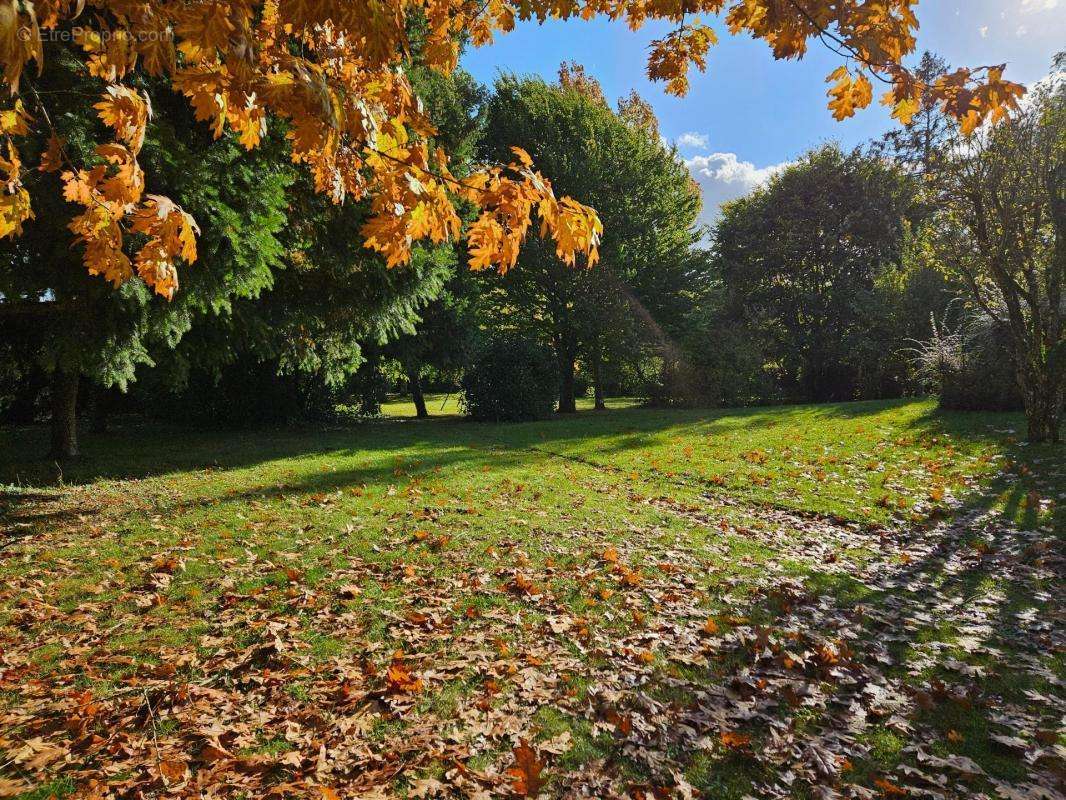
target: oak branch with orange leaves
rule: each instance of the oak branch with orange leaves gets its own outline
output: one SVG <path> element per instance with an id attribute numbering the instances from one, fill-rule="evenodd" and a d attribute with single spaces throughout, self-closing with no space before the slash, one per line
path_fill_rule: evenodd
<path id="1" fill-rule="evenodd" d="M 684 94 L 692 66 L 703 72 L 715 34 L 698 16 L 722 16 L 731 34 L 748 33 L 769 43 L 776 58 L 801 58 L 813 41 L 836 49 L 845 63 L 830 75 L 829 106 L 839 120 L 872 103 L 874 80 L 888 85 L 883 100 L 904 123 L 916 112 L 923 94 L 932 94 L 968 130 L 1015 109 L 1024 88 L 1002 79 L 1003 66 L 960 69 L 928 87 L 901 64 L 915 46 L 917 0 L 403 0 L 0 0 L 0 63 L 12 97 L 0 115 L 0 167 L 7 176 L 0 202 L 0 236 L 17 236 L 33 212 L 23 180 L 26 170 L 60 171 L 66 199 L 84 209 L 70 222 L 88 271 L 119 285 L 136 275 L 161 295 L 172 297 L 178 286 L 177 263 L 196 261 L 196 221 L 166 197 L 144 194 L 145 179 L 137 159 L 151 114 L 147 98 L 126 83 L 138 71 L 167 78 L 218 138 L 229 128 L 248 149 L 258 145 L 270 114 L 287 121 L 292 160 L 308 166 L 317 189 L 339 203 L 348 198 L 370 198 L 371 214 L 362 231 L 366 246 L 382 254 L 390 267 L 408 262 L 415 241 L 442 242 L 462 234 L 456 203 L 462 197 L 481 210 L 466 232 L 472 268 L 514 266 L 521 243 L 536 220 L 564 262 L 594 264 L 602 226 L 594 210 L 568 197 L 558 198 L 526 153 L 515 148 L 514 159 L 458 179 L 450 172 L 447 154 L 427 144 L 434 131 L 402 68 L 411 55 L 410 22 L 424 19 L 427 32 L 419 54 L 430 67 L 449 72 L 457 66 L 460 36 L 468 35 L 476 47 L 513 28 L 518 20 L 606 16 L 639 28 L 646 19 L 670 19 L 677 28 L 652 44 L 647 73 L 674 94 Z M 68 32 L 81 50 L 87 71 L 101 81 L 101 97 L 94 109 L 114 136 L 97 146 L 94 166 L 73 163 L 55 132 L 38 164 L 24 165 L 16 142 L 33 131 L 48 136 L 51 125 L 46 104 L 33 90 L 33 73 L 48 57 L 48 31 Z M 137 234 L 138 251 L 128 255 L 127 234 Z"/>

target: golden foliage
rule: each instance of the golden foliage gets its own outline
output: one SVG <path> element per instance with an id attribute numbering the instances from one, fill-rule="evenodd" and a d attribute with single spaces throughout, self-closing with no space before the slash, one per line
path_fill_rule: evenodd
<path id="1" fill-rule="evenodd" d="M 666 82 L 666 92 L 678 96 L 686 94 L 689 86 L 688 71 L 691 64 L 702 72 L 706 69 L 706 56 L 710 46 L 717 42 L 716 36 L 711 28 L 698 23 L 683 27 L 652 43 L 647 72 L 650 79 Z"/>
<path id="2" fill-rule="evenodd" d="M 608 104 L 601 85 L 596 78 L 588 74 L 583 65 L 570 60 L 561 64 L 558 71 L 558 83 L 561 88 L 579 93 L 603 105 Z"/>
<path id="3" fill-rule="evenodd" d="M 854 116 L 855 110 L 869 106 L 872 99 L 872 85 L 867 77 L 860 73 L 854 80 L 846 67 L 842 66 L 829 75 L 828 80 L 836 82 L 828 92 L 831 99 L 829 105 L 835 119 L 841 120 Z"/>
<path id="4" fill-rule="evenodd" d="M 144 96 L 123 83 L 138 72 L 167 77 L 218 138 L 229 128 L 248 149 L 258 145 L 270 114 L 288 120 L 292 160 L 309 168 L 317 189 L 335 200 L 371 198 L 372 216 L 363 229 L 366 246 L 382 254 L 390 266 L 406 263 L 416 241 L 442 242 L 459 236 L 462 228 L 454 204 L 461 197 L 482 209 L 467 234 L 472 267 L 512 267 L 535 213 L 541 236 L 553 238 L 558 256 L 568 264 L 596 262 L 601 225 L 594 211 L 570 198 L 559 198 L 522 152 L 510 164 L 492 165 L 460 182 L 450 173 L 446 154 L 427 148 L 433 129 L 402 68 L 412 49 L 407 22 L 417 14 L 428 24 L 420 55 L 430 67 L 446 72 L 456 67 L 459 37 L 468 32 L 475 46 L 491 41 L 495 31 L 510 31 L 519 20 L 607 16 L 638 28 L 648 19 L 670 19 L 678 28 L 652 44 L 647 73 L 676 95 L 686 93 L 690 67 L 704 70 L 716 33 L 692 15 L 723 15 L 728 31 L 765 40 L 777 58 L 802 58 L 811 40 L 832 37 L 853 63 L 831 74 L 830 108 L 839 120 L 870 104 L 874 76 L 892 85 L 883 101 L 906 123 L 925 94 L 932 95 L 969 130 L 1016 107 L 1023 88 L 1002 79 L 1002 67 L 960 70 L 930 86 L 921 85 L 899 62 L 915 48 L 915 0 L 699 0 L 683 5 L 662 0 L 204 0 L 41 0 L 0 5 L 0 63 L 14 104 L 0 111 L 6 181 L 0 200 L 0 236 L 17 236 L 32 214 L 16 143 L 33 125 L 50 126 L 47 110 L 34 93 L 20 94 L 27 67 L 48 57 L 41 32 L 78 21 L 76 40 L 88 70 L 105 85 L 96 110 L 115 138 L 97 147 L 93 164 L 71 164 L 54 134 L 37 167 L 43 171 L 63 170 L 64 196 L 85 209 L 71 221 L 89 271 L 119 284 L 136 273 L 161 295 L 172 296 L 177 287 L 177 262 L 195 260 L 195 224 L 181 209 L 160 197 L 142 199 L 144 177 L 137 159 L 151 111 Z M 130 259 L 125 253 L 128 233 L 145 234 L 148 242 Z M 589 87 L 595 82 L 571 66 L 563 79 Z M 32 122 L 19 97 L 36 99 Z"/>

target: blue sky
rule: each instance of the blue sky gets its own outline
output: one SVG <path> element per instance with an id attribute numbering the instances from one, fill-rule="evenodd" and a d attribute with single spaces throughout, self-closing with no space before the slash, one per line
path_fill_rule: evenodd
<path id="1" fill-rule="evenodd" d="M 744 192 L 811 147 L 833 139 L 848 147 L 880 134 L 893 123 L 879 104 L 844 122 L 834 121 L 826 108 L 824 77 L 841 63 L 838 57 L 816 43 L 803 61 L 775 62 L 764 43 L 730 36 L 717 21 L 712 21 L 721 38 L 711 52 L 706 73 L 693 73 L 690 92 L 685 98 L 672 98 L 644 76 L 648 43 L 670 28 L 657 22 L 632 33 L 623 23 L 575 21 L 523 25 L 490 45 L 464 53 L 462 65 L 483 83 L 491 83 L 500 71 L 540 75 L 553 80 L 561 61 L 576 60 L 600 81 L 611 102 L 635 89 L 655 107 L 663 136 L 676 143 L 705 192 L 705 219 L 713 219 L 718 204 Z M 954 65 L 1008 64 L 1007 78 L 1028 84 L 1047 74 L 1053 53 L 1066 47 L 1066 0 L 924 0 L 919 6 L 919 50 L 933 49 Z"/>

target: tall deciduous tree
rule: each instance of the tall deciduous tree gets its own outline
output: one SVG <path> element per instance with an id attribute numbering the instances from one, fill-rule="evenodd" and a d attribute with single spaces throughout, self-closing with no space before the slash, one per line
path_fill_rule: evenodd
<path id="1" fill-rule="evenodd" d="M 557 358 L 560 378 L 559 411 L 575 411 L 575 369 L 581 359 L 595 384 L 602 388 L 603 366 L 622 350 L 634 351 L 639 337 L 647 335 L 649 325 L 669 325 L 677 316 L 672 307 L 684 296 L 688 252 L 699 237 L 694 225 L 700 209 L 700 195 L 683 163 L 644 125 L 625 118 L 608 108 L 596 83 L 571 65 L 563 67 L 561 85 L 550 85 L 538 79 L 503 78 L 497 82 L 489 107 L 484 149 L 489 159 L 515 141 L 532 153 L 542 169 L 562 191 L 589 199 L 607 224 L 600 246 L 601 260 L 593 270 L 573 270 L 541 242 L 528 242 L 519 258 L 519 267 L 501 278 L 500 308 L 514 310 L 550 344 Z"/>
<path id="2" fill-rule="evenodd" d="M 863 385 L 880 379 L 865 373 L 884 363 L 886 352 L 902 344 L 873 336 L 879 320 L 887 310 L 876 293 L 883 276 L 901 265 L 906 219 L 914 207 L 914 193 L 909 179 L 891 163 L 857 152 L 846 154 L 833 145 L 812 152 L 748 196 L 726 205 L 715 233 L 714 245 L 717 268 L 732 299 L 730 314 L 743 320 L 762 338 L 765 356 L 786 397 L 819 401 L 855 399 Z M 877 385 L 872 394 L 879 397 L 884 389 Z"/>
<path id="3" fill-rule="evenodd" d="M 945 263 L 964 279 L 972 300 L 985 314 L 1008 330 L 1026 413 L 1029 441 L 1059 441 L 1066 375 L 1066 343 L 1064 337 L 1066 262 L 1066 83 L 1062 73 L 1066 60 L 1062 54 L 1056 60 L 1057 76 L 1032 93 L 1026 104 L 1003 125 L 982 128 L 974 136 L 956 135 L 947 145 L 934 174 L 939 213 L 935 221 L 939 248 Z"/>

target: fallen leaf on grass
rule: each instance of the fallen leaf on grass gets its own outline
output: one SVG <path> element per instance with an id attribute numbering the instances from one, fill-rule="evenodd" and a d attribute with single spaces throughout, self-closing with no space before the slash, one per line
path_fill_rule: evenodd
<path id="1" fill-rule="evenodd" d="M 177 783 L 181 782 L 186 778 L 188 769 L 186 762 L 174 759 L 166 759 L 159 762 L 159 770 L 165 780 L 171 783 Z"/>
<path id="2" fill-rule="evenodd" d="M 26 793 L 31 789 L 30 785 L 20 780 L 0 777 L 0 797 L 14 797 L 22 795 Z"/>
<path id="3" fill-rule="evenodd" d="M 420 692 L 424 686 L 422 680 L 411 672 L 404 661 L 402 652 L 397 652 L 393 657 L 386 675 L 386 683 L 389 692 L 395 694 L 411 694 Z"/>
<path id="4" fill-rule="evenodd" d="M 751 737 L 746 734 L 730 731 L 725 731 L 720 734 L 720 740 L 725 747 L 738 748 L 746 746 L 751 743 Z"/>
<path id="5" fill-rule="evenodd" d="M 895 797 L 906 796 L 909 792 L 897 785 L 883 778 L 877 778 L 874 782 L 876 786 L 881 789 L 884 795 L 890 797 Z"/>
<path id="6" fill-rule="evenodd" d="M 655 660 L 655 654 L 648 650 L 644 650 L 635 654 L 634 658 L 638 662 L 645 665 L 651 665 Z"/>
<path id="7" fill-rule="evenodd" d="M 544 765 L 537 757 L 537 753 L 529 744 L 527 740 L 521 739 L 519 743 L 513 750 L 515 764 L 507 770 L 507 774 L 512 777 L 512 789 L 518 795 L 524 797 L 534 797 L 538 795 L 545 782 L 541 775 Z"/>

